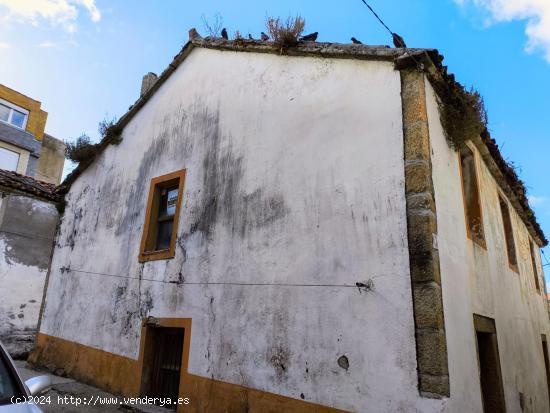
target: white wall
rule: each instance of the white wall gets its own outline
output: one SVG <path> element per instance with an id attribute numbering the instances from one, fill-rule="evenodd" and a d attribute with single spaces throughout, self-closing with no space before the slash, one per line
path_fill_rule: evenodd
<path id="1" fill-rule="evenodd" d="M 482 412 L 473 313 L 495 319 L 507 412 L 520 412 L 519 392 L 524 393 L 525 412 L 549 412 L 546 379 L 541 340 L 541 333 L 550 337 L 550 327 L 544 289 L 537 293 L 532 269 L 529 247 L 529 234 L 514 208 L 510 207 L 519 267 L 519 275 L 509 268 L 496 182 L 476 150 L 476 161 L 487 250 L 481 248 L 467 238 L 458 159 L 457 153 L 450 149 L 443 134 L 433 90 L 428 83 L 427 92 L 430 132 L 433 154 L 432 161 L 438 223 L 438 243 L 440 254 L 444 309 L 447 338 L 451 392 L 450 406 L 452 411 Z M 539 277 L 542 272 L 539 253 L 537 262 Z M 542 288 L 543 282 L 542 276 L 539 281 Z"/>
<path id="2" fill-rule="evenodd" d="M 442 402 L 418 398 L 414 333 L 406 234 L 400 78 L 392 63 L 281 56 L 196 49 L 125 128 L 121 145 L 111 147 L 72 185 L 54 256 L 41 332 L 137 359 L 142 317 L 191 317 L 193 321 L 189 373 L 294 397 L 354 411 L 384 411 L 439 410 Z M 175 257 L 171 260 L 139 264 L 137 258 L 150 179 L 183 168 L 188 168 Z M 208 282 L 330 285 L 326 286 L 248 286 L 199 284 Z M 360 293 L 357 288 L 340 287 L 369 279 L 374 281 L 374 291 Z M 350 359 L 348 372 L 336 362 L 342 354 Z M 180 280 L 190 284 L 179 286 L 168 282 Z M 63 270 L 67 268 L 99 274 Z"/>
<path id="3" fill-rule="evenodd" d="M 2 193 L 0 197 L 0 338 L 14 357 L 23 356 L 31 350 L 34 341 L 43 293 L 44 284 L 52 248 L 52 242 L 58 215 L 55 205 L 25 196 Z"/>

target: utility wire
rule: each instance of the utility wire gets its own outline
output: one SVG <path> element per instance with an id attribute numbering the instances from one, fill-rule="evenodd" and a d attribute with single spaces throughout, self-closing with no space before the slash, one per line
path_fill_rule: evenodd
<path id="1" fill-rule="evenodd" d="M 388 31 L 393 36 L 394 33 L 392 31 L 384 22 L 379 16 L 373 9 L 365 0 L 361 0 L 367 7 L 378 20 Z"/>
<path id="2" fill-rule="evenodd" d="M 396 39 L 398 39 L 399 46 L 405 48 L 405 55 L 408 55 L 415 63 L 418 69 L 424 70 L 424 64 L 420 62 L 415 58 L 413 54 L 409 53 L 408 49 L 404 43 L 403 39 L 398 35 L 391 30 L 374 10 L 365 0 L 361 0 L 364 5 L 368 8 L 375 17 L 382 25 L 392 36 L 392 40 L 396 43 Z"/>
<path id="3" fill-rule="evenodd" d="M 367 286 L 362 283 L 350 284 L 303 284 L 295 283 L 297 284 L 289 283 L 257 283 L 235 282 L 204 282 L 168 281 L 145 278 L 132 277 L 128 275 L 112 274 L 80 270 L 64 267 L 60 271 L 63 272 L 70 272 L 102 276 L 119 278 L 153 282 L 169 284 L 184 285 L 219 285 L 242 286 L 271 286 L 294 287 L 309 287 L 352 288 L 361 288 Z M 384 275 L 380 275 L 376 277 L 370 277 L 370 279 L 375 279 Z"/>
<path id="4" fill-rule="evenodd" d="M 546 262 L 546 264 L 542 265 L 542 267 L 549 266 L 550 266 L 550 263 L 544 252 L 545 251 L 541 249 L 540 252 L 541 250 L 542 255 L 544 258 Z"/>

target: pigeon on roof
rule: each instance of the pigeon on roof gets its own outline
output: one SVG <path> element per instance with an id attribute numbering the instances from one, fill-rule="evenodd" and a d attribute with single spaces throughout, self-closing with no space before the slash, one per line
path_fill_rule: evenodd
<path id="1" fill-rule="evenodd" d="M 228 40 L 228 34 L 226 28 L 223 28 L 221 32 L 221 35 L 223 39 Z"/>
<path id="2" fill-rule="evenodd" d="M 318 32 L 313 32 L 313 33 L 303 36 L 299 39 L 302 41 L 316 41 L 318 34 Z"/>
<path id="3" fill-rule="evenodd" d="M 407 47 L 404 40 L 401 36 L 396 33 L 392 33 L 393 42 L 395 47 L 398 48 L 405 48 Z"/>
<path id="4" fill-rule="evenodd" d="M 266 41 L 269 40 L 269 36 L 266 33 L 262 32 L 261 33 L 261 39 L 262 41 Z"/>
<path id="5" fill-rule="evenodd" d="M 351 37 L 351 40 L 353 44 L 363 44 L 363 43 L 354 37 Z"/>
<path id="6" fill-rule="evenodd" d="M 193 28 L 189 30 L 189 38 L 192 40 L 198 40 L 202 39 L 202 38 L 198 32 L 195 28 Z"/>

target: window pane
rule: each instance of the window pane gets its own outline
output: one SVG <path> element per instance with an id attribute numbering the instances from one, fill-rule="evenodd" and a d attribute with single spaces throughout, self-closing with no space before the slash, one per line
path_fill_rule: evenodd
<path id="1" fill-rule="evenodd" d="M 167 200 L 167 215 L 173 216 L 175 214 L 176 208 L 176 204 L 178 196 L 178 190 L 177 188 L 168 191 Z"/>
<path id="2" fill-rule="evenodd" d="M 8 360 L 0 353 L 0 406 L 1 405 L 9 404 L 8 403 L 12 397 L 21 397 L 22 395 L 16 385 L 16 383 L 12 373 L 11 372 L 8 365 Z M 0 348 L 0 352 L 3 351 Z M 4 411 L 3 407 L 1 411 Z M 9 410 L 9 407 L 6 408 Z"/>
<path id="3" fill-rule="evenodd" d="M 2 104 L 0 104 L 0 120 L 7 122 L 9 118 L 10 108 Z"/>
<path id="4" fill-rule="evenodd" d="M 16 171 L 19 160 L 19 154 L 15 152 L 2 148 L 0 148 L 0 169 L 10 170 L 12 171 Z"/>
<path id="5" fill-rule="evenodd" d="M 171 236 L 172 236 L 173 220 L 168 220 L 166 221 L 162 221 L 158 223 L 158 228 L 157 241 L 156 250 L 162 250 L 169 249 L 170 245 Z"/>
<path id="6" fill-rule="evenodd" d="M 159 217 L 168 216 L 173 216 L 175 213 L 176 205 L 178 194 L 178 188 L 165 188 L 161 190 L 160 197 L 159 213 Z"/>
<path id="7" fill-rule="evenodd" d="M 16 126 L 22 128 L 25 120 L 26 115 L 23 113 L 13 110 L 12 118 L 11 119 L 11 123 Z"/>

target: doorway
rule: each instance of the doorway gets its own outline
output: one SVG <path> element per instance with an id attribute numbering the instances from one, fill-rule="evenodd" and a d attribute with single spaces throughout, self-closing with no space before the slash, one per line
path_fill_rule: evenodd
<path id="1" fill-rule="evenodd" d="M 483 316 L 474 315 L 474 323 L 476 335 L 477 348 L 479 371 L 483 408 L 484 413 L 502 413 L 506 412 L 502 377 L 499 356 L 496 329 L 494 320 Z"/>
<path id="2" fill-rule="evenodd" d="M 182 371 L 182 358 L 184 347 L 185 328 L 163 327 L 155 325 L 147 325 L 144 352 L 141 392 L 142 396 L 154 397 L 164 399 L 169 398 L 173 402 L 177 400 L 179 396 L 180 379 Z M 175 409 L 177 405 L 172 403 L 171 407 Z"/>
<path id="3" fill-rule="evenodd" d="M 545 365 L 547 384 L 549 399 L 550 401 L 550 365 L 548 349 L 547 341 L 545 333 L 541 335 L 542 341 L 542 347 Z"/>

